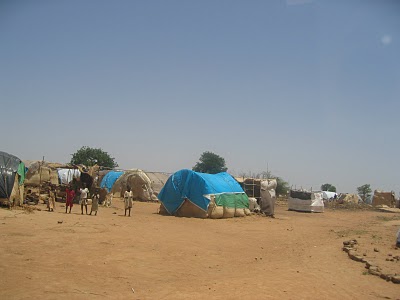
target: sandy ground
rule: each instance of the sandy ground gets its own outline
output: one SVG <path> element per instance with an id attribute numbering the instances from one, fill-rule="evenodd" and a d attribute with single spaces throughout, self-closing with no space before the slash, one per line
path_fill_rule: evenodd
<path id="1" fill-rule="evenodd" d="M 400 250 L 395 250 L 395 236 L 400 224 L 398 214 L 370 211 L 354 211 L 330 210 L 319 214 L 301 213 L 289 211 L 283 206 L 277 207 L 277 219 L 255 216 L 221 220 L 182 218 L 157 215 L 158 205 L 153 203 L 135 203 L 131 219 L 123 216 L 122 202 L 117 202 L 113 208 L 100 208 L 98 216 L 81 215 L 78 206 L 74 206 L 72 214 L 65 215 L 63 205 L 58 202 L 56 212 L 38 211 L 31 213 L 19 210 L 0 209 L 1 258 L 0 263 L 1 284 L 0 299 L 171 299 L 400 299 L 400 285 L 389 282 L 365 272 L 364 264 L 349 259 L 346 253 L 342 251 L 342 241 L 355 237 L 367 256 L 382 256 L 382 262 L 389 252 L 400 256 Z M 391 262 L 393 270 L 397 270 L 400 263 Z"/>

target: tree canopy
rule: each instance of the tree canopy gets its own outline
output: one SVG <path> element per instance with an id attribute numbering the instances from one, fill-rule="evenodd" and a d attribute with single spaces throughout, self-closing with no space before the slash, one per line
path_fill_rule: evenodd
<path id="1" fill-rule="evenodd" d="M 112 157 L 106 152 L 99 148 L 92 148 L 87 146 L 83 146 L 73 154 L 72 153 L 71 164 L 82 164 L 86 166 L 92 166 L 96 164 L 108 168 L 113 168 L 118 167 L 118 165 L 113 157 Z"/>
<path id="2" fill-rule="evenodd" d="M 194 171 L 204 173 L 214 174 L 222 172 L 226 172 L 228 168 L 226 167 L 225 160 L 224 158 L 218 155 L 208 151 L 204 151 L 201 155 L 198 162 L 196 164 L 192 169 Z"/>
<path id="3" fill-rule="evenodd" d="M 276 177 L 277 182 L 277 186 L 275 190 L 277 196 L 283 195 L 287 195 L 289 191 L 289 183 L 285 181 L 285 180 L 280 177 Z"/>
<path id="4" fill-rule="evenodd" d="M 363 201 L 363 202 L 367 202 L 367 200 L 371 197 L 371 193 L 372 191 L 370 185 L 371 184 L 365 184 L 357 188 L 357 191 L 359 196 L 360 196 Z"/>
<path id="5" fill-rule="evenodd" d="M 327 183 L 326 183 L 322 185 L 321 186 L 321 190 L 324 191 L 332 192 L 336 192 L 336 187 L 331 184 Z"/>

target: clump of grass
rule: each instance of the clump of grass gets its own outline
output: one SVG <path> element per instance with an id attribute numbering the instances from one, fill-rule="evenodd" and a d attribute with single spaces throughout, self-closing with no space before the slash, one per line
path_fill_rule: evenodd
<path id="1" fill-rule="evenodd" d="M 396 215 L 391 215 L 393 216 L 377 216 L 376 218 L 381 221 L 388 222 L 386 221 L 400 220 L 400 216 Z"/>
<path id="2" fill-rule="evenodd" d="M 348 230 L 343 230 L 336 232 L 339 237 L 357 236 L 364 235 L 368 233 L 368 231 L 360 229 L 353 230 L 347 229 Z"/>
<path id="3" fill-rule="evenodd" d="M 382 237 L 375 234 L 372 234 L 371 237 L 375 240 L 381 240 L 382 238 Z"/>

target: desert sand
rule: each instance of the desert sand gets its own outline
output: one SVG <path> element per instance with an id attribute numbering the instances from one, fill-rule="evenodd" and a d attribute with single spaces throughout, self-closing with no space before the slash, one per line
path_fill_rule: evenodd
<path id="1" fill-rule="evenodd" d="M 43 211 L 36 211 L 0 209 L 1 255 L 0 265 L 1 279 L 0 299 L 342 299 L 400 299 L 400 285 L 385 281 L 377 276 L 369 275 L 363 263 L 353 261 L 342 251 L 343 241 L 354 238 L 358 240 L 360 249 L 367 258 L 378 260 L 388 268 L 399 272 L 400 262 L 385 261 L 387 255 L 400 255 L 400 249 L 395 249 L 396 233 L 400 225 L 400 214 L 375 211 L 347 210 L 327 210 L 323 213 L 302 213 L 290 211 L 282 204 L 276 208 L 276 220 L 257 215 L 241 218 L 210 220 L 157 215 L 158 204 L 135 202 L 132 217 L 123 217 L 123 203 L 118 199 L 111 208 L 100 207 L 98 216 L 81 215 L 78 205 L 74 206 L 71 214 L 66 214 L 62 203 L 57 203 L 56 212 L 46 212 L 44 204 L 38 205 Z"/>

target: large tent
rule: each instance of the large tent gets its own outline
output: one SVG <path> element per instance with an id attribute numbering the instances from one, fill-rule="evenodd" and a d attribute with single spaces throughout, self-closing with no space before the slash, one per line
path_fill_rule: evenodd
<path id="1" fill-rule="evenodd" d="M 23 185 L 25 178 L 25 166 L 23 162 L 17 157 L 13 155 L 0 151 L 0 199 L 4 199 L 1 202 L 7 201 L 9 205 L 13 204 L 16 201 L 22 204 L 23 198 Z"/>
<path id="2" fill-rule="evenodd" d="M 107 192 L 110 192 L 113 186 L 120 176 L 123 175 L 124 172 L 120 171 L 108 171 L 102 179 L 100 185 L 101 188 L 103 188 L 107 189 Z"/>
<path id="3" fill-rule="evenodd" d="M 207 213 L 211 201 L 218 207 L 224 207 L 232 209 L 249 209 L 249 201 L 247 196 L 237 181 L 229 174 L 225 172 L 214 174 L 208 174 L 196 172 L 185 169 L 177 172 L 170 176 L 168 180 L 158 196 L 159 199 L 166 210 L 171 215 L 179 215 L 178 211 L 189 202 L 205 213 L 203 217 L 207 217 Z"/>
<path id="4" fill-rule="evenodd" d="M 134 169 L 125 171 L 123 175 L 119 177 L 112 187 L 111 192 L 115 197 L 123 197 L 124 193 L 128 186 L 132 189 L 133 195 L 134 200 L 143 201 L 158 201 L 157 196 L 164 185 L 167 181 L 169 174 L 165 173 L 157 172 L 149 172 L 138 169 Z"/>

